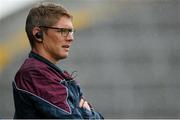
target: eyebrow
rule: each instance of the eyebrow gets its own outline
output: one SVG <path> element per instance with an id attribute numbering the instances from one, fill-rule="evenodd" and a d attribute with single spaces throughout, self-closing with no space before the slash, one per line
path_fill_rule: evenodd
<path id="1" fill-rule="evenodd" d="M 75 29 L 73 28 L 61 28 L 55 27 L 43 26 L 38 26 L 40 27 L 53 29 Z"/>

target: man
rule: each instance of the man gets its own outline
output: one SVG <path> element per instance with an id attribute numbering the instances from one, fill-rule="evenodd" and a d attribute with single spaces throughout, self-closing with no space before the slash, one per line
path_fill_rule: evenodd
<path id="1" fill-rule="evenodd" d="M 74 31 L 72 21 L 72 17 L 65 8 L 59 5 L 51 3 L 46 4 L 42 4 L 37 7 L 32 8 L 30 11 L 26 21 L 26 32 L 32 49 L 29 56 L 22 65 L 18 72 L 16 74 L 15 79 L 13 82 L 13 89 L 15 108 L 15 113 L 14 118 L 46 118 L 81 119 L 103 119 L 103 117 L 91 107 L 91 106 L 85 99 L 81 90 L 79 86 L 73 78 L 69 73 L 59 68 L 55 65 L 59 60 L 64 59 L 68 56 L 71 45 L 73 41 L 73 33 Z"/>

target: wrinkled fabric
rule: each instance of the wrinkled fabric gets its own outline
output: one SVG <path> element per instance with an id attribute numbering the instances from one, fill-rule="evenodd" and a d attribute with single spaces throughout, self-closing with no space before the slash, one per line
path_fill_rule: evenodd
<path id="1" fill-rule="evenodd" d="M 80 87 L 70 74 L 66 71 L 62 70 L 44 58 L 35 53 L 31 52 L 19 70 L 16 74 L 15 79 L 12 84 L 13 86 L 13 90 L 15 109 L 14 119 L 21 118 L 21 119 L 28 118 L 46 118 L 67 119 L 103 119 L 103 116 L 92 108 L 91 107 L 91 111 L 79 107 L 79 103 L 81 98 L 83 98 L 83 93 Z"/>

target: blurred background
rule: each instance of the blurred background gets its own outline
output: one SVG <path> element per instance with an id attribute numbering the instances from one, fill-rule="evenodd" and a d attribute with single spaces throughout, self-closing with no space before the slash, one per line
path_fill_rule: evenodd
<path id="1" fill-rule="evenodd" d="M 75 38 L 69 57 L 61 62 L 57 65 L 64 68 L 70 72 L 78 71 L 76 79 L 80 84 L 88 100 L 97 110 L 103 114 L 105 118 L 180 118 L 180 68 L 180 0 L 51 0 L 51 2 L 59 3 L 66 7 L 74 15 L 74 25 L 76 29 Z M 44 1 L 32 0 L 5 0 L 0 2 L 0 118 L 13 118 L 14 108 L 12 90 L 11 84 L 17 71 L 24 60 L 28 55 L 30 48 L 25 32 L 25 20 L 30 8 L 36 4 Z"/>

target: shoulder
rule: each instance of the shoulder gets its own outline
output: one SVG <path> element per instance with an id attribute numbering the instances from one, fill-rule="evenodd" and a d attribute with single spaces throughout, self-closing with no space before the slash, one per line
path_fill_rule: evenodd
<path id="1" fill-rule="evenodd" d="M 15 82 L 20 85 L 29 84 L 43 84 L 45 82 L 58 82 L 60 79 L 60 77 L 56 71 L 55 71 L 46 64 L 33 58 L 29 58 L 27 59 L 26 59 L 24 63 L 23 63 L 21 67 L 18 71 L 15 76 Z"/>
<path id="2" fill-rule="evenodd" d="M 28 58 L 28 60 L 27 58 L 21 66 L 17 73 L 18 74 L 26 75 L 28 74 L 39 75 L 34 73 L 38 73 L 44 75 L 54 74 L 58 74 L 58 72 L 53 69 L 48 65 L 45 63 L 34 58 Z"/>
<path id="3" fill-rule="evenodd" d="M 25 60 L 20 69 L 21 70 L 27 70 L 32 69 L 30 70 L 35 69 L 48 68 L 48 67 L 49 66 L 44 63 L 34 58 L 29 58 Z"/>
<path id="4" fill-rule="evenodd" d="M 39 75 L 36 73 L 40 73 L 39 74 L 43 71 L 47 71 L 45 70 L 48 69 L 48 66 L 42 62 L 37 60 L 33 58 L 29 58 L 25 60 L 23 64 L 22 64 L 20 68 L 16 74 L 15 78 L 18 77 L 22 77 L 22 76 L 26 77 L 30 77 L 32 75 L 36 75 L 34 76 Z"/>
<path id="5" fill-rule="evenodd" d="M 43 95 L 41 94 L 42 92 L 44 96 L 45 95 L 47 94 L 49 87 L 62 89 L 62 86 L 60 86 L 60 81 L 62 80 L 61 78 L 56 71 L 52 70 L 49 66 L 42 62 L 34 59 L 32 59 L 31 58 L 26 60 L 25 61 L 17 73 L 14 80 L 16 84 L 16 86 L 20 89 L 24 90 L 37 95 L 39 96 Z M 62 91 L 65 91 L 65 88 L 63 87 L 64 90 Z"/>

